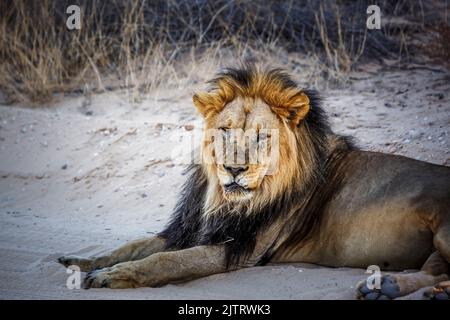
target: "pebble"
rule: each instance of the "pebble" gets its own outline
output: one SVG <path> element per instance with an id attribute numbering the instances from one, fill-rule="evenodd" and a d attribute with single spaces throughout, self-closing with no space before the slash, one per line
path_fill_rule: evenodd
<path id="1" fill-rule="evenodd" d="M 373 292 L 366 294 L 365 298 L 368 300 L 376 300 L 379 296 L 380 294 L 377 292 Z"/>
<path id="2" fill-rule="evenodd" d="M 444 291 L 445 292 L 441 292 L 435 295 L 435 299 L 438 300 L 447 300 L 449 299 L 449 295 Z"/>
<path id="3" fill-rule="evenodd" d="M 423 134 L 423 132 L 420 132 L 416 130 L 412 129 L 413 130 L 409 130 L 408 134 L 411 140 L 412 139 L 416 139 L 420 138 Z"/>
<path id="4" fill-rule="evenodd" d="M 155 172 L 158 177 L 164 177 L 165 175 L 166 174 L 162 171 L 158 171 L 156 172 Z"/>

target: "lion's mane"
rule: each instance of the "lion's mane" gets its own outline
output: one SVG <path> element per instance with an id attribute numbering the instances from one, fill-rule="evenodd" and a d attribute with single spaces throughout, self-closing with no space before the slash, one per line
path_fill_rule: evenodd
<path id="1" fill-rule="evenodd" d="M 349 138 L 335 135 L 330 128 L 316 92 L 309 90 L 301 90 L 309 99 L 309 111 L 305 118 L 293 129 L 296 141 L 280 141 L 280 143 L 296 143 L 290 149 L 298 151 L 292 153 L 296 158 L 297 172 L 287 177 L 283 184 L 278 186 L 271 185 L 270 190 L 277 190 L 276 197 L 263 195 L 254 198 L 261 203 L 220 205 L 212 215 L 205 213 L 205 203 L 208 192 L 209 171 L 202 165 L 191 165 L 187 170 L 188 178 L 182 189 L 181 195 L 168 225 L 159 235 L 167 239 L 167 249 L 182 249 L 198 245 L 225 244 L 227 266 L 232 267 L 250 255 L 255 247 L 257 235 L 278 219 L 286 217 L 282 231 L 278 238 L 260 259 L 259 264 L 265 264 L 279 250 L 289 250 L 300 245 L 309 239 L 312 234 L 318 232 L 322 215 L 328 201 L 338 189 L 343 178 L 342 174 L 346 156 L 354 147 Z M 246 96 L 259 97 L 269 105 L 275 113 L 288 119 L 295 116 L 283 109 L 283 99 L 299 92 L 299 87 L 286 73 L 278 69 L 262 71 L 252 66 L 246 66 L 239 69 L 227 69 L 211 81 L 211 90 L 218 108 L 225 105 L 237 96 Z M 206 97 L 196 95 L 193 99 L 206 99 Z M 283 158 L 280 158 L 280 167 L 283 168 Z"/>

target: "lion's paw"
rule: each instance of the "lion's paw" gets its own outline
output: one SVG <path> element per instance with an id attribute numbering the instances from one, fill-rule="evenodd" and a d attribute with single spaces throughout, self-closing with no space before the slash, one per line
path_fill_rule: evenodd
<path id="1" fill-rule="evenodd" d="M 135 279 L 134 280 L 133 272 L 130 271 L 130 268 L 124 265 L 119 264 L 112 267 L 105 268 L 91 271 L 86 276 L 83 282 L 83 289 L 96 288 L 110 288 L 114 289 L 135 288 L 139 286 Z"/>
<path id="2" fill-rule="evenodd" d="M 446 281 L 441 283 L 440 283 L 435 286 L 429 290 L 425 291 L 424 293 L 424 297 L 425 299 L 436 300 L 450 300 L 450 281 Z"/>
<path id="3" fill-rule="evenodd" d="M 72 266 L 74 265 L 79 267 L 81 272 L 87 272 L 92 270 L 95 269 L 94 260 L 92 259 L 80 257 L 72 255 L 68 255 L 70 256 L 65 256 L 59 257 L 57 261 L 66 267 Z"/>
<path id="4" fill-rule="evenodd" d="M 379 289 L 373 288 L 375 289 L 368 289 L 366 280 L 360 282 L 357 286 L 357 298 L 361 300 L 389 300 L 397 298 L 401 295 L 400 287 L 394 275 L 386 275 L 381 277 L 381 288 Z"/>

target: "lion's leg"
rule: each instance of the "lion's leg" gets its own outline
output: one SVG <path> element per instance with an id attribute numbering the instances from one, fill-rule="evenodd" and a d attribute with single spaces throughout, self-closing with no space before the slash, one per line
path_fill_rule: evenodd
<path id="1" fill-rule="evenodd" d="M 164 250 L 165 243 L 165 239 L 155 236 L 154 237 L 132 241 L 117 249 L 108 254 L 96 257 L 85 258 L 71 255 L 67 256 L 63 256 L 58 259 L 60 263 L 67 267 L 71 265 L 76 265 L 83 271 L 90 271 L 96 269 L 112 266 L 118 263 L 128 261 L 139 260 L 161 251 Z"/>
<path id="2" fill-rule="evenodd" d="M 445 226 L 440 228 L 434 237 L 434 245 L 450 265 L 450 226 Z M 424 293 L 424 297 L 429 299 L 446 300 L 450 300 L 450 281 L 444 281 L 439 283 L 429 290 Z"/>
<path id="3" fill-rule="evenodd" d="M 449 300 L 450 298 L 450 281 L 443 281 L 445 282 L 441 282 L 433 287 L 433 288 L 425 292 L 424 293 L 424 297 L 428 299 L 437 300 Z"/>
<path id="4" fill-rule="evenodd" d="M 442 281 L 448 280 L 449 267 L 447 262 L 439 252 L 440 251 L 435 251 L 427 260 L 420 271 L 406 274 L 389 274 L 382 276 L 381 283 L 381 288 L 368 289 L 366 281 L 361 281 L 357 287 L 357 298 L 370 300 L 385 299 L 383 300 L 392 299 L 409 294 L 416 291 L 421 288 L 434 285 Z"/>
<path id="5" fill-rule="evenodd" d="M 225 264 L 225 256 L 223 244 L 215 246 L 199 246 L 177 251 L 163 252 L 157 253 L 141 260 L 126 262 L 117 264 L 111 267 L 93 271 L 87 274 L 83 284 L 84 289 L 101 287 L 116 288 L 130 288 L 147 286 L 152 287 L 160 286 L 168 283 L 185 281 L 227 271 Z"/>
<path id="6" fill-rule="evenodd" d="M 433 241 L 435 247 L 441 254 L 446 260 L 449 264 L 450 262 L 450 225 L 447 225 L 440 227 L 434 236 Z"/>

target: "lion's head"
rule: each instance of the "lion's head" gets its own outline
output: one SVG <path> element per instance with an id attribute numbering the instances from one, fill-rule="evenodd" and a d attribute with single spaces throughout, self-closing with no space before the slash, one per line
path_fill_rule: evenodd
<path id="1" fill-rule="evenodd" d="M 187 167 L 189 174 L 169 225 L 160 235 L 167 239 L 167 248 L 188 248 L 196 245 L 225 244 L 227 266 L 238 264 L 242 257 L 247 257 L 254 251 L 257 236 L 262 230 L 274 226 L 278 237 L 257 263 L 265 263 L 281 248 L 293 248 L 306 242 L 318 229 L 322 215 L 329 200 L 340 187 L 344 174 L 345 157 L 353 146 L 349 139 L 334 134 L 330 128 L 315 93 L 301 88 L 284 72 L 278 69 L 267 70 L 247 66 L 239 69 L 227 69 L 211 81 L 211 87 L 208 91 L 195 94 L 193 98 L 195 105 L 204 118 L 204 131 L 202 143 L 202 162 Z M 245 139 L 227 139 L 228 135 L 239 134 Z M 267 153 L 258 153 L 255 162 L 254 151 L 261 149 Z"/>
<path id="2" fill-rule="evenodd" d="M 240 69 L 228 69 L 210 82 L 212 86 L 208 91 L 194 94 L 193 100 L 196 107 L 204 118 L 204 133 L 202 143 L 202 163 L 208 182 L 208 187 L 205 202 L 205 212 L 210 213 L 226 205 L 234 207 L 245 206 L 247 212 L 252 212 L 278 198 L 281 193 L 289 192 L 294 183 L 303 183 L 309 179 L 317 154 L 310 127 L 306 120 L 312 109 L 311 103 L 314 98 L 295 84 L 287 74 L 278 69 L 265 70 L 251 66 Z M 233 157 L 223 155 L 229 155 L 231 149 Z M 216 138 L 221 138 L 219 144 Z M 258 154 L 254 157 L 255 149 Z M 238 210 L 242 212 L 242 207 Z"/>

